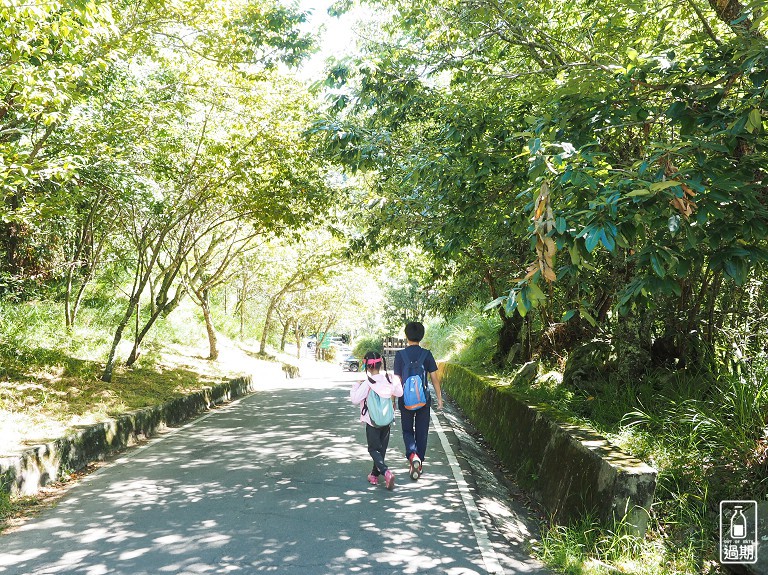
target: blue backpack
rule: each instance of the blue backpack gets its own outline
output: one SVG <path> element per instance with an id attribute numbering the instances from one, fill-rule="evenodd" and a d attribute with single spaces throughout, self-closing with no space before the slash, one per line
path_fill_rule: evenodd
<path id="1" fill-rule="evenodd" d="M 370 389 L 367 397 L 364 401 L 364 405 L 362 410 L 362 414 L 368 413 L 373 427 L 388 427 L 394 420 L 394 411 L 391 398 L 385 398 L 381 396 L 372 389 Z"/>
<path id="2" fill-rule="evenodd" d="M 423 350 L 416 359 L 409 362 L 405 362 L 402 375 L 403 389 L 403 404 L 406 410 L 417 410 L 426 405 L 429 397 L 426 380 L 427 375 L 424 363 L 429 350 Z M 404 359 L 408 356 L 403 355 Z"/>

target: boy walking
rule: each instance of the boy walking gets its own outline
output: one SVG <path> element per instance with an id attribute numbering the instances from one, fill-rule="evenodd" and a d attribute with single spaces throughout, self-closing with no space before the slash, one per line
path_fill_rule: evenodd
<path id="1" fill-rule="evenodd" d="M 405 449 L 405 454 L 409 462 L 409 476 L 416 481 L 421 475 L 426 453 L 432 398 L 428 391 L 426 377 L 423 377 L 423 383 L 426 400 L 424 406 L 413 409 L 406 408 L 403 397 L 398 398 L 398 405 L 401 415 L 401 424 Z M 405 380 L 412 368 L 420 369 L 424 376 L 428 375 L 432 382 L 437 396 L 437 409 L 442 411 L 443 403 L 440 383 L 437 371 L 437 364 L 431 352 L 427 349 L 421 347 L 420 343 L 424 336 L 425 330 L 424 325 L 419 322 L 411 322 L 404 326 L 408 347 L 396 352 L 393 371 L 405 385 Z M 409 373 L 405 374 L 406 368 Z"/>

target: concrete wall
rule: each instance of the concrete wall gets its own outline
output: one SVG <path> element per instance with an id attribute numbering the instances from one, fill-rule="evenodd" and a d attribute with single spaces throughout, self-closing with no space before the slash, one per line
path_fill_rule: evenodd
<path id="1" fill-rule="evenodd" d="M 564 415 L 547 406 L 531 405 L 514 394 L 508 387 L 491 382 L 457 365 L 442 363 L 440 367 L 443 388 L 458 404 L 497 453 L 502 461 L 516 473 L 518 482 L 533 493 L 558 522 L 567 523 L 578 519 L 589 513 L 608 525 L 624 518 L 634 532 L 644 532 L 656 485 L 656 470 L 642 462 L 624 453 L 591 428 L 569 422 Z"/>
<path id="2" fill-rule="evenodd" d="M 246 394 L 253 390 L 250 376 L 207 388 L 167 402 L 163 404 L 134 411 L 104 422 L 88 426 L 69 436 L 25 450 L 19 456 L 0 458 L 0 490 L 14 496 L 35 494 L 39 488 L 59 478 L 62 472 L 79 470 L 94 460 L 99 460 L 134 443 L 139 439 L 151 437 L 164 427 L 178 425 L 218 404 Z"/>

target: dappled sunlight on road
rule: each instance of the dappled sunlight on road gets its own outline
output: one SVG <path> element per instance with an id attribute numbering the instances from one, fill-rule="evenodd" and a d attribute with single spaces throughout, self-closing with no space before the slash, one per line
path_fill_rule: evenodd
<path id="1" fill-rule="evenodd" d="M 423 478 L 417 483 L 408 479 L 399 428 L 393 428 L 388 459 L 398 479 L 394 491 L 365 482 L 371 465 L 354 405 L 347 401 L 350 378 L 339 380 L 290 380 L 216 411 L 213 415 L 130 452 L 77 487 L 60 504 L 1 540 L 0 573 L 43 575 L 57 573 L 112 574 L 247 573 L 266 572 L 307 574 L 338 573 L 441 573 L 463 575 L 486 572 L 449 467 L 436 441 L 432 443 Z"/>

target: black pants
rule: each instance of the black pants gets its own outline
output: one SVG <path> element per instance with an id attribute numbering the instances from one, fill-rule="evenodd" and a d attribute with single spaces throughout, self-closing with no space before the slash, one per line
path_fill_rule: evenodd
<path id="1" fill-rule="evenodd" d="M 378 428 L 366 424 L 366 436 L 369 453 L 373 460 L 374 464 L 372 475 L 377 477 L 386 473 L 388 468 L 385 462 L 385 458 L 390 436 L 390 426 Z"/>

